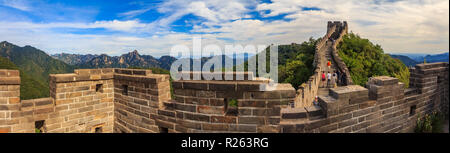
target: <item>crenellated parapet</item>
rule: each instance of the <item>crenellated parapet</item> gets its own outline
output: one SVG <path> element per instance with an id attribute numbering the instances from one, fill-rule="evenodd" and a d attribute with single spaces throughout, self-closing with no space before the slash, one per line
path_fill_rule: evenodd
<path id="1" fill-rule="evenodd" d="M 279 132 L 280 112 L 283 107 L 287 107 L 288 104 L 294 101 L 295 91 L 290 84 L 278 84 L 273 88 L 269 86 L 269 80 L 264 80 L 252 79 L 252 74 L 245 72 L 246 77 L 251 79 L 221 81 L 211 80 L 181 80 L 172 82 L 174 99 L 165 103 L 165 109 L 158 112 L 162 115 L 155 120 L 170 132 L 186 132 L 190 133 L 205 132 Z"/>
<path id="2" fill-rule="evenodd" d="M 169 101 L 171 99 L 170 94 L 170 88 L 169 75 L 157 74 L 153 74 L 148 70 L 117 69 L 115 70 L 113 84 L 114 88 L 114 132 L 118 133 L 157 132 L 161 132 L 158 124 L 162 124 L 164 123 L 155 121 L 161 116 L 157 113 L 165 108 L 163 102 Z"/>
<path id="3" fill-rule="evenodd" d="M 370 78 L 365 88 L 357 85 L 344 86 L 330 89 L 328 95 L 319 96 L 319 105 L 317 106 L 282 110 L 282 119 L 280 123 L 281 128 L 281 132 L 295 133 L 299 132 L 318 133 L 361 133 L 413 132 L 417 119 L 421 116 L 437 111 L 448 112 L 448 63 L 435 63 L 431 64 L 420 64 L 411 70 L 411 87 L 407 89 L 404 88 L 405 85 L 396 78 L 384 76 L 374 77 Z"/>
<path id="4" fill-rule="evenodd" d="M 17 129 L 20 121 L 14 118 L 14 114 L 20 111 L 20 84 L 21 82 L 18 70 L 8 70 L 0 69 L 0 133 L 6 133 L 18 131 Z"/>
<path id="5" fill-rule="evenodd" d="M 115 80 L 119 79 L 123 82 L 129 81 L 129 78 L 135 78 L 136 84 L 141 84 L 150 78 L 157 76 L 149 70 L 115 69 L 80 69 L 68 74 L 50 74 L 49 79 L 50 97 L 44 98 L 25 100 L 20 100 L 20 79 L 18 70 L 0 70 L 0 108 L 0 132 L 11 132 L 15 133 L 19 132 L 34 133 L 37 128 L 40 132 L 57 133 L 82 133 L 99 132 L 104 133 L 113 132 L 115 112 L 114 109 L 116 105 L 115 99 Z M 170 89 L 163 91 L 168 97 L 170 94 Z M 170 88 L 167 83 L 164 88 Z M 156 99 L 162 101 L 167 99 Z M 168 78 L 168 74 L 163 77 Z"/>

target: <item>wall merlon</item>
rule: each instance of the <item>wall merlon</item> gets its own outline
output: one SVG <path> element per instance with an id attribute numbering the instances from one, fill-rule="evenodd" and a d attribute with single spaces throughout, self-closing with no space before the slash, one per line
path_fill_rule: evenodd
<path id="1" fill-rule="evenodd" d="M 0 78 L 3 77 L 20 77 L 20 75 L 19 70 L 12 70 L 4 69 L 0 69 Z"/>
<path id="2" fill-rule="evenodd" d="M 152 71 L 151 70 L 147 70 L 133 69 L 125 69 L 115 68 L 114 71 L 115 74 L 133 75 L 138 75 L 147 76 L 152 74 Z"/>
<path id="3" fill-rule="evenodd" d="M 16 76 L 8 76 L 6 77 L 0 77 L 0 85 L 20 85 L 21 81 L 20 77 Z"/>

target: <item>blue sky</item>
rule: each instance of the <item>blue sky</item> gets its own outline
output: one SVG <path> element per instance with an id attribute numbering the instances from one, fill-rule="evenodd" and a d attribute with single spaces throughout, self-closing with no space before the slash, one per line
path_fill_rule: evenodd
<path id="1" fill-rule="evenodd" d="M 152 1 L 118 0 L 98 0 L 94 1 L 82 0 L 0 0 L 0 41 L 4 40 L 19 45 L 31 45 L 41 49 L 50 54 L 59 53 L 101 54 L 120 55 L 136 49 L 142 54 L 147 54 L 155 56 L 168 55 L 172 46 L 181 44 L 191 46 L 193 36 L 202 36 L 202 45 L 211 44 L 223 45 L 230 44 L 251 44 L 258 45 L 299 43 L 306 40 L 311 36 L 315 38 L 323 36 L 326 31 L 326 23 L 330 20 L 347 20 L 351 30 L 372 41 L 381 45 L 386 52 L 397 53 L 417 53 L 421 52 L 434 53 L 448 52 L 449 46 L 448 20 L 449 14 L 448 0 L 415 0 L 405 1 L 383 0 L 372 1 L 342 0 L 231 0 L 224 1 L 214 0 L 203 1 L 195 0 L 156 0 Z"/>

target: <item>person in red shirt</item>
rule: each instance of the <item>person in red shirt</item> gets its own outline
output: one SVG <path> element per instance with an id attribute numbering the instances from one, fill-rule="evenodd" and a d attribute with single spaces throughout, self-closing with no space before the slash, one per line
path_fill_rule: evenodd
<path id="1" fill-rule="evenodd" d="M 327 64 L 329 71 L 331 67 L 331 61 L 328 61 Z"/>
<path id="2" fill-rule="evenodd" d="M 321 75 L 322 82 L 322 86 L 324 89 L 325 85 L 326 79 L 325 71 L 322 71 L 322 77 Z"/>

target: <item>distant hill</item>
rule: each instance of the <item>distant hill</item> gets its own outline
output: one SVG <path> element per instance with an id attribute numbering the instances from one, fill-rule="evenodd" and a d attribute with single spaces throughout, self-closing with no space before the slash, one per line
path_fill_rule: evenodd
<path id="1" fill-rule="evenodd" d="M 148 55 L 140 55 L 136 50 L 120 56 L 111 56 L 104 54 L 98 55 L 86 54 L 88 55 L 72 54 L 67 54 L 65 53 L 52 55 L 53 58 L 61 60 L 69 64 L 74 65 L 80 68 L 118 68 L 139 67 L 148 68 L 153 67 L 157 68 L 170 69 L 170 65 L 177 59 L 170 56 L 163 56 L 158 59 L 152 56 Z"/>
<path id="2" fill-rule="evenodd" d="M 85 54 L 87 55 L 77 54 L 73 54 L 63 53 L 59 53 L 61 54 L 56 54 L 50 55 L 54 58 L 62 61 L 68 64 L 73 65 L 77 65 L 88 62 L 99 55 Z"/>
<path id="3" fill-rule="evenodd" d="M 425 58 L 427 63 L 444 62 L 449 62 L 449 53 L 447 52 L 448 53 L 436 54 L 429 54 L 411 53 L 406 53 L 392 54 L 391 56 L 395 55 L 394 56 L 401 58 L 402 61 L 402 62 L 408 62 L 404 64 L 408 65 L 411 61 L 409 60 L 410 59 L 415 61 L 417 63 L 423 63 Z M 406 57 L 398 57 L 400 56 L 405 56 L 409 58 L 409 59 L 404 58 Z M 405 59 L 405 61 L 402 60 L 402 59 Z"/>
<path id="4" fill-rule="evenodd" d="M 19 70 L 20 72 L 21 81 L 20 90 L 20 97 L 22 100 L 38 98 L 44 97 L 48 97 L 49 95 L 49 88 L 47 84 L 45 84 L 41 81 L 39 81 L 35 79 L 22 70 L 9 60 L 7 59 L 8 58 L 0 57 L 0 69 L 6 69 Z"/>
<path id="5" fill-rule="evenodd" d="M 427 63 L 444 62 L 449 62 L 449 54 L 448 52 L 446 53 L 431 55 L 426 55 L 425 57 L 421 57 L 417 58 L 418 63 L 419 62 L 423 62 L 424 58 L 425 58 Z"/>
<path id="6" fill-rule="evenodd" d="M 416 66 L 414 65 L 421 63 L 419 62 L 418 62 L 412 59 L 407 56 L 401 55 L 389 55 L 393 58 L 398 59 L 403 62 L 406 66 L 410 67 L 411 66 Z"/>
<path id="7" fill-rule="evenodd" d="M 29 46 L 20 47 L 8 42 L 4 41 L 0 43 L 0 56 L 6 58 L 16 65 L 19 68 L 24 71 L 31 76 L 36 80 L 48 86 L 48 82 L 49 74 L 68 73 L 72 73 L 75 67 L 53 58 L 44 52 L 36 48 Z"/>

